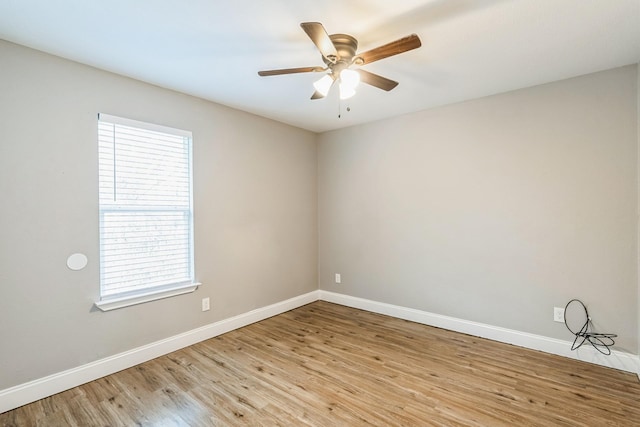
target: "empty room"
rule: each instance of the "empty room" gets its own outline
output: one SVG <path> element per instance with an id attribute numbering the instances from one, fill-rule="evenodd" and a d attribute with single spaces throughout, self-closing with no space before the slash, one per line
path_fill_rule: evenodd
<path id="1" fill-rule="evenodd" d="M 8 0 L 0 2 L 0 426 L 570 426 L 640 426 L 639 146 L 640 142 L 640 0 L 339 0 L 141 1 Z"/>

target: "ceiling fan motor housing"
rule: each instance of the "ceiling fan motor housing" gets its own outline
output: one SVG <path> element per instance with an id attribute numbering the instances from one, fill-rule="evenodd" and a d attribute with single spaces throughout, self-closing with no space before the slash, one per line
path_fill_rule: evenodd
<path id="1" fill-rule="evenodd" d="M 337 58 L 327 57 L 329 58 L 322 58 L 326 65 L 334 72 L 338 72 L 345 68 L 349 67 L 354 61 L 358 45 L 357 39 L 347 34 L 334 34 L 329 36 L 338 54 Z"/>

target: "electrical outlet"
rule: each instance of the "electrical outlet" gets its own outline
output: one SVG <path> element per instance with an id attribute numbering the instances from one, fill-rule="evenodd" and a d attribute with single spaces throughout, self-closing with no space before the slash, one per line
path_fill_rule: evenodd
<path id="1" fill-rule="evenodd" d="M 564 323 L 564 308 L 558 307 L 554 307 L 554 321 Z"/>
<path id="2" fill-rule="evenodd" d="M 208 297 L 202 299 L 202 312 L 210 310 L 210 298 Z"/>
<path id="3" fill-rule="evenodd" d="M 336 284 L 340 284 L 341 282 L 341 274 L 337 273 L 335 275 L 335 282 Z"/>

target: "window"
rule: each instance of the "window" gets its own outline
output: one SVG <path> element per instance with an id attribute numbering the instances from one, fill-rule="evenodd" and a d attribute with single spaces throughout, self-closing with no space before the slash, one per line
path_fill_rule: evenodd
<path id="1" fill-rule="evenodd" d="M 198 285 L 194 283 L 191 146 L 191 132 L 100 114 L 98 122 L 100 247 L 100 302 L 95 304 L 100 308 L 106 310 L 193 291 Z"/>

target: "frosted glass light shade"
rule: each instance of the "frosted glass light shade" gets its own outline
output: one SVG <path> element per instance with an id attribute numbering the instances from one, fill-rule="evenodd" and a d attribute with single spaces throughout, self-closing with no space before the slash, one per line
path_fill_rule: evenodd
<path id="1" fill-rule="evenodd" d="M 331 76 L 327 74 L 313 84 L 313 85 L 317 92 L 321 94 L 323 96 L 327 96 L 328 93 L 333 83 L 333 80 Z"/>
<path id="2" fill-rule="evenodd" d="M 358 85 L 360 81 L 360 77 L 359 73 L 353 70 L 348 69 L 344 69 L 340 74 L 340 78 L 342 85 L 346 85 L 346 88 L 355 90 Z"/>
<path id="3" fill-rule="evenodd" d="M 343 83 L 340 83 L 340 99 L 344 100 L 350 98 L 355 95 L 356 92 L 354 88 L 349 87 Z"/>
<path id="4" fill-rule="evenodd" d="M 348 69 L 343 69 L 340 74 L 340 97 L 342 100 L 347 99 L 355 95 L 355 89 L 360 81 L 360 75 L 355 71 Z"/>

